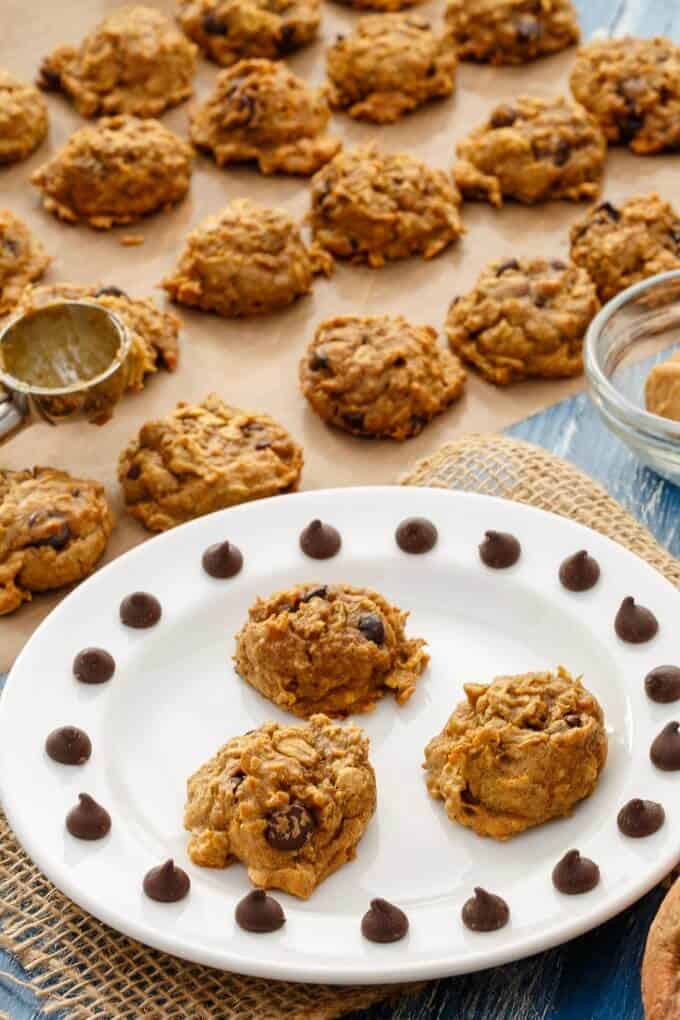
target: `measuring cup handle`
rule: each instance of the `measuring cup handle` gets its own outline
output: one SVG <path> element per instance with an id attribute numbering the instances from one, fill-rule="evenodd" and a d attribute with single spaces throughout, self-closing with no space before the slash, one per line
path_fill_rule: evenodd
<path id="1" fill-rule="evenodd" d="M 12 433 L 30 423 L 30 408 L 29 401 L 26 395 L 10 391 L 0 386 L 0 444 L 9 439 Z"/>

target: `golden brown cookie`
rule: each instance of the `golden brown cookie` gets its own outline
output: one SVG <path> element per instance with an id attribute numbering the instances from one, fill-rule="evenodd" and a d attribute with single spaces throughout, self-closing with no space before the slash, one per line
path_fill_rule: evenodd
<path id="1" fill-rule="evenodd" d="M 246 199 L 234 201 L 219 214 L 207 220 L 188 236 L 185 248 L 173 273 L 162 281 L 162 285 L 174 301 L 227 317 L 257 316 L 284 308 L 311 290 L 315 273 L 332 273 L 332 259 L 314 246 L 308 249 L 303 243 L 297 223 L 283 210 L 265 208 Z"/>
<path id="2" fill-rule="evenodd" d="M 331 159 L 341 147 L 340 141 L 325 134 L 330 115 L 326 89 L 311 86 L 295 75 L 284 64 L 262 59 L 242 60 L 218 75 L 213 91 L 204 102 L 190 112 L 190 138 L 197 148 L 213 155 L 219 166 L 240 162 L 255 161 L 263 174 L 280 173 L 310 175 Z"/>
<path id="3" fill-rule="evenodd" d="M 454 300 L 447 315 L 446 330 L 452 351 L 476 367 L 487 380 L 499 386 L 532 378 L 558 378 L 579 374 L 582 370 L 582 346 L 587 329 L 600 307 L 594 285 L 585 271 L 562 261 L 539 258 L 511 259 L 491 263 L 483 270 L 472 291 Z"/>
<path id="4" fill-rule="evenodd" d="M 80 114 L 86 117 L 124 113 L 145 117 L 156 117 L 168 108 L 178 105 L 192 94 L 192 81 L 197 50 L 162 12 L 148 6 L 132 5 L 118 8 L 105 18 L 83 41 L 80 47 L 60 46 L 42 62 L 38 84 L 45 90 L 60 90 L 70 97 Z"/>
<path id="5" fill-rule="evenodd" d="M 593 198 L 599 193 L 606 152 L 606 141 L 597 123 L 583 108 L 563 98 L 546 99 L 523 96 L 495 108 L 485 124 L 477 128 L 458 145 L 454 177 L 465 199 L 486 201 L 500 207 L 505 197 L 529 204 L 556 199 L 580 200 Z"/>
<path id="6" fill-rule="evenodd" d="M 642 966 L 642 995 L 646 1020 L 673 1020 L 680 1016 L 680 968 L 679 964 L 680 930 L 680 880 L 676 880 L 663 902 L 653 922 L 648 935 Z"/>
<path id="7" fill-rule="evenodd" d="M 193 153 L 191 147 L 156 120 L 122 115 L 102 119 L 75 132 L 58 152 L 31 176 L 32 183 L 42 191 L 45 208 L 60 218 L 70 222 L 84 221 L 94 228 L 109 229 L 114 225 L 132 223 L 151 213 L 168 208 L 185 197 L 190 183 Z"/>
<path id="8" fill-rule="evenodd" d="M 680 268 L 680 217 L 669 203 L 662 200 L 657 193 L 633 197 L 618 206 L 606 201 L 593 209 L 571 229 L 571 254 L 573 261 L 588 271 L 596 286 L 601 300 L 605 302 L 630 286 L 659 273 Z"/>
<path id="9" fill-rule="evenodd" d="M 181 403 L 164 418 L 146 423 L 119 457 L 118 475 L 127 509 L 149 530 L 162 531 L 214 511 L 256 499 L 297 490 L 303 463 L 302 450 L 283 427 L 265 413 L 243 411 L 226 405 L 215 393 L 198 404 Z"/>
<path id="10" fill-rule="evenodd" d="M 465 372 L 459 360 L 438 343 L 436 331 L 428 326 L 414 326 L 402 317 L 379 316 L 375 317 L 342 316 L 321 322 L 299 366 L 302 391 L 312 407 L 323 420 L 355 435 L 403 440 L 420 433 L 425 425 L 461 395 L 465 381 Z"/>
<path id="11" fill-rule="evenodd" d="M 467 0 L 448 0 L 445 17 L 450 34 L 461 59 L 500 65 L 524 64 L 537 58 L 558 52 L 578 42 L 580 37 L 577 15 L 572 0 L 476 0 L 475 4 Z"/>
<path id="12" fill-rule="evenodd" d="M 460 237 L 463 231 L 459 215 L 460 196 L 445 172 L 431 168 L 410 156 L 379 153 L 373 144 L 341 152 L 312 178 L 312 195 L 309 219 L 315 240 L 321 247 L 337 256 L 379 267 L 387 261 L 419 254 L 427 259 L 433 257 Z"/>
<path id="13" fill-rule="evenodd" d="M 36 88 L 19 80 L 5 70 L 0 69 L 0 165 L 17 162 L 27 157 L 39 146 L 46 136 L 48 128 L 48 113 L 45 101 Z"/>
<path id="14" fill-rule="evenodd" d="M 653 367 L 647 377 L 645 387 L 645 399 L 646 409 L 650 412 L 674 421 L 680 421 L 680 353 L 676 353 Z"/>
<path id="15" fill-rule="evenodd" d="M 187 35 L 198 43 L 205 55 L 221 66 L 229 66 L 242 58 L 257 57 L 273 59 L 284 57 L 312 41 L 317 35 L 320 19 L 320 0 L 180 0 L 178 20 Z"/>
<path id="16" fill-rule="evenodd" d="M 327 876 L 356 856 L 356 847 L 376 807 L 376 779 L 368 757 L 369 741 L 358 726 L 333 724 L 325 715 L 316 714 L 303 726 L 284 726 L 270 721 L 246 734 L 232 738 L 189 779 L 184 825 L 192 833 L 187 853 L 195 865 L 222 869 L 237 859 L 247 866 L 249 879 L 257 887 L 281 889 L 305 900 Z"/>
<path id="17" fill-rule="evenodd" d="M 0 315 L 5 315 L 16 305 L 25 287 L 42 276 L 51 261 L 42 244 L 22 221 L 8 209 L 0 209 Z"/>
<path id="18" fill-rule="evenodd" d="M 356 119 L 390 124 L 429 100 L 451 94 L 454 88 L 457 57 L 455 49 L 449 40 L 434 34 L 426 20 L 414 14 L 376 14 L 360 18 L 352 34 L 338 37 L 336 43 L 326 51 L 327 72 L 331 88 L 330 101 L 333 108 L 343 110 Z"/>
<path id="19" fill-rule="evenodd" d="M 343 717 L 352 713 L 370 711 L 383 696 L 392 692 L 400 706 L 415 692 L 417 681 L 429 661 L 422 639 L 408 639 L 404 631 L 407 615 L 376 592 L 344 584 L 326 585 L 301 584 L 256 601 L 249 611 L 248 619 L 237 636 L 235 662 L 237 673 L 269 700 L 298 716 L 306 718 L 320 711 L 330 716 Z"/>
<path id="20" fill-rule="evenodd" d="M 104 551 L 114 523 L 102 486 L 94 481 L 73 477 L 63 471 L 37 467 L 32 470 L 20 471 L 0 470 L 0 615 L 12 612 L 25 601 L 30 601 L 33 593 L 62 587 L 81 580 L 90 574 Z"/>
<path id="21" fill-rule="evenodd" d="M 571 87 L 575 96 L 597 119 L 610 143 L 628 144 L 633 152 L 644 155 L 680 148 L 680 46 L 663 37 L 644 39 L 626 37 L 597 40 L 581 49 L 571 76 Z"/>
<path id="22" fill-rule="evenodd" d="M 490 685 L 465 684 L 466 701 L 460 703 L 439 735 L 432 739 L 425 750 L 428 789 L 431 795 L 444 801 L 448 817 L 481 835 L 503 840 L 551 819 L 570 814 L 576 803 L 592 793 L 607 756 L 607 741 L 602 710 L 594 697 L 561 666 L 554 671 L 496 678 Z"/>

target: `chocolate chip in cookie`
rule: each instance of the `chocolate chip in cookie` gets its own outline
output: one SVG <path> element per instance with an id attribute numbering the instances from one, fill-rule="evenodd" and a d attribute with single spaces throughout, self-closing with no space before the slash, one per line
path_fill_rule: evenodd
<path id="1" fill-rule="evenodd" d="M 315 828 L 315 823 L 310 813 L 304 805 L 294 803 L 289 806 L 270 813 L 265 831 L 265 838 L 270 846 L 274 849 L 288 852 L 298 850 L 305 844 Z"/>

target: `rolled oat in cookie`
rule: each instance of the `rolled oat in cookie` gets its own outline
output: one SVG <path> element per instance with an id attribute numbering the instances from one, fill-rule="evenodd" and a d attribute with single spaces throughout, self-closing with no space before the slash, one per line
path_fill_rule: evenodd
<path id="1" fill-rule="evenodd" d="M 178 20 L 185 33 L 198 44 L 205 55 L 219 65 L 226 67 L 244 58 L 259 58 L 276 59 L 285 57 L 311 42 L 317 35 L 320 22 L 320 0 L 179 0 Z"/>
<path id="2" fill-rule="evenodd" d="M 452 43 L 457 47 L 460 59 L 500 65 L 524 64 L 544 56 L 558 52 L 578 42 L 580 37 L 577 14 L 572 0 L 474 0 L 448 0 L 445 16 Z"/>

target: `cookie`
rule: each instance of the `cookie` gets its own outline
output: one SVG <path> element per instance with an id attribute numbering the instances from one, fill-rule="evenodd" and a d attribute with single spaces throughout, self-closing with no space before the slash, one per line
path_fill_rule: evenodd
<path id="1" fill-rule="evenodd" d="M 598 40 L 580 49 L 571 77 L 571 87 L 575 96 L 597 119 L 610 143 L 628 145 L 633 152 L 644 155 L 680 148 L 680 46 L 663 37 L 644 39 L 626 37 Z"/>
<path id="2" fill-rule="evenodd" d="M 667 894 L 649 930 L 642 966 L 642 996 L 646 1020 L 670 1020 L 678 1015 L 680 1008 L 680 987 L 678 983 L 678 946 L 680 942 L 680 880 L 678 879 Z"/>
<path id="3" fill-rule="evenodd" d="M 249 611 L 248 619 L 236 637 L 235 667 L 239 675 L 269 700 L 296 715 L 306 718 L 320 711 L 330 716 L 343 717 L 351 713 L 370 711 L 385 694 L 393 693 L 399 706 L 404 704 L 415 691 L 417 681 L 429 661 L 421 638 L 406 638 L 405 625 L 408 615 L 374 591 L 345 584 L 323 585 L 301 584 L 256 601 Z"/>
<path id="4" fill-rule="evenodd" d="M 284 308 L 311 290 L 315 273 L 332 273 L 332 259 L 314 246 L 308 248 L 304 245 L 296 222 L 283 210 L 269 209 L 245 199 L 234 201 L 216 216 L 210 217 L 188 236 L 185 248 L 173 273 L 163 280 L 162 285 L 174 301 L 227 317 L 256 316 Z"/>
<path id="5" fill-rule="evenodd" d="M 562 98 L 546 99 L 523 96 L 495 108 L 486 123 L 476 129 L 458 145 L 454 177 L 465 199 L 485 201 L 500 207 L 505 197 L 530 205 L 555 199 L 581 200 L 594 198 L 599 192 L 606 153 L 606 141 L 597 123 L 582 107 Z"/>
<path id="6" fill-rule="evenodd" d="M 192 833 L 188 848 L 189 858 L 200 867 L 224 868 L 237 859 L 247 866 L 249 880 L 257 887 L 280 889 L 306 900 L 323 880 L 356 856 L 356 847 L 376 807 L 376 779 L 368 757 L 369 741 L 358 726 L 337 724 L 318 713 L 304 726 L 284 726 L 271 721 L 243 735 L 232 738 L 189 779 L 184 825 Z"/>
<path id="7" fill-rule="evenodd" d="M 180 0 L 178 20 L 185 33 L 198 44 L 205 55 L 219 65 L 227 67 L 241 59 L 250 57 L 274 59 L 284 57 L 309 43 L 316 37 L 320 22 L 320 0 Z"/>
<path id="8" fill-rule="evenodd" d="M 96 229 L 109 229 L 114 225 L 132 223 L 153 212 L 170 207 L 185 197 L 190 183 L 193 153 L 191 147 L 156 120 L 123 115 L 102 119 L 75 132 L 58 152 L 32 175 L 31 182 L 42 191 L 45 209 L 68 222 L 83 221 Z"/>
<path id="9" fill-rule="evenodd" d="M 532 378 L 558 378 L 579 374 L 582 370 L 582 349 L 585 333 L 600 307 L 594 285 L 584 270 L 560 261 L 541 258 L 513 259 L 491 263 L 484 269 L 471 292 L 453 301 L 447 317 L 446 329 L 451 349 L 463 359 L 477 368 L 487 380 L 499 386 Z"/>
<path id="10" fill-rule="evenodd" d="M 243 411 L 226 405 L 216 394 L 211 394 L 199 404 L 179 403 L 174 411 L 164 418 L 146 423 L 119 457 L 118 475 L 127 509 L 150 531 L 163 531 L 205 514 L 256 499 L 297 490 L 303 463 L 302 450 L 283 427 L 264 413 Z"/>
<path id="11" fill-rule="evenodd" d="M 313 177 L 310 222 L 315 242 L 336 256 L 379 267 L 388 261 L 418 254 L 429 260 L 460 237 L 463 231 L 459 215 L 460 196 L 445 172 L 431 168 L 409 155 L 380 153 L 373 144 L 340 153 Z"/>
<path id="12" fill-rule="evenodd" d="M 680 268 L 680 216 L 670 204 L 662 200 L 657 193 L 632 197 L 617 207 L 608 201 L 591 210 L 571 231 L 571 258 L 587 271 L 596 285 L 601 300 L 605 302 L 627 288 L 661 272 Z"/>
<path id="13" fill-rule="evenodd" d="M 680 422 L 680 353 L 676 353 L 660 363 L 654 366 L 647 377 L 645 387 L 645 406 L 648 411 L 671 420 Z"/>
<path id="14" fill-rule="evenodd" d="M 37 467 L 32 470 L 18 471 L 0 469 L 0 616 L 14 611 L 34 593 L 62 587 L 81 580 L 90 574 L 105 550 L 114 522 L 107 503 L 103 486 L 94 481 L 73 477 L 64 471 Z"/>
<path id="15" fill-rule="evenodd" d="M 0 209 L 0 315 L 5 315 L 13 309 L 26 286 L 41 277 L 51 261 L 42 244 L 22 221 L 8 209 Z"/>
<path id="16" fill-rule="evenodd" d="M 300 376 L 302 391 L 316 413 L 325 421 L 355 435 L 403 440 L 420 433 L 425 425 L 461 395 L 465 381 L 465 373 L 458 358 L 439 345 L 436 331 L 428 326 L 414 326 L 401 317 L 380 316 L 374 317 L 341 316 L 321 323 L 300 364 Z"/>
<path id="17" fill-rule="evenodd" d="M 503 840 L 551 819 L 570 814 L 576 803 L 592 794 L 607 757 L 607 741 L 602 710 L 594 696 L 560 666 L 555 671 L 497 678 L 489 685 L 465 684 L 466 701 L 460 702 L 442 732 L 430 741 L 425 751 L 428 790 L 435 799 L 443 799 L 448 817 L 481 835 Z"/>
<path id="18" fill-rule="evenodd" d="M 390 123 L 434 98 L 446 96 L 453 92 L 457 62 L 456 52 L 450 41 L 434 34 L 425 18 L 412 14 L 376 14 L 360 18 L 349 36 L 338 36 L 336 43 L 327 50 L 326 58 L 331 107 L 345 111 L 353 118 L 378 123 Z"/>
<path id="19" fill-rule="evenodd" d="M 155 117 L 191 96 L 197 49 L 162 12 L 147 6 L 124 6 L 115 10 L 88 35 L 79 47 L 61 46 L 44 59 L 37 84 L 45 90 L 57 90 L 66 94 L 82 116 L 93 117 L 102 115 L 129 114 L 145 117 Z"/>
<path id="20" fill-rule="evenodd" d="M 445 13 L 446 23 L 453 43 L 457 48 L 460 59 L 499 65 L 525 64 L 538 58 L 558 52 L 578 42 L 580 37 L 577 15 L 572 0 L 478 0 L 473 5 L 467 0 L 449 0 Z"/>
<path id="21" fill-rule="evenodd" d="M 0 165 L 21 161 L 31 154 L 42 142 L 46 137 L 48 128 L 48 115 L 45 101 L 36 88 L 19 80 L 5 70 L 0 69 Z"/>
<path id="22" fill-rule="evenodd" d="M 212 92 L 205 101 L 190 113 L 190 136 L 195 147 L 212 155 L 219 166 L 254 161 L 263 174 L 280 173 L 310 175 L 331 159 L 341 147 L 340 141 L 325 134 L 330 115 L 326 89 L 313 87 L 292 73 L 284 64 L 262 59 L 242 60 L 218 75 Z"/>

